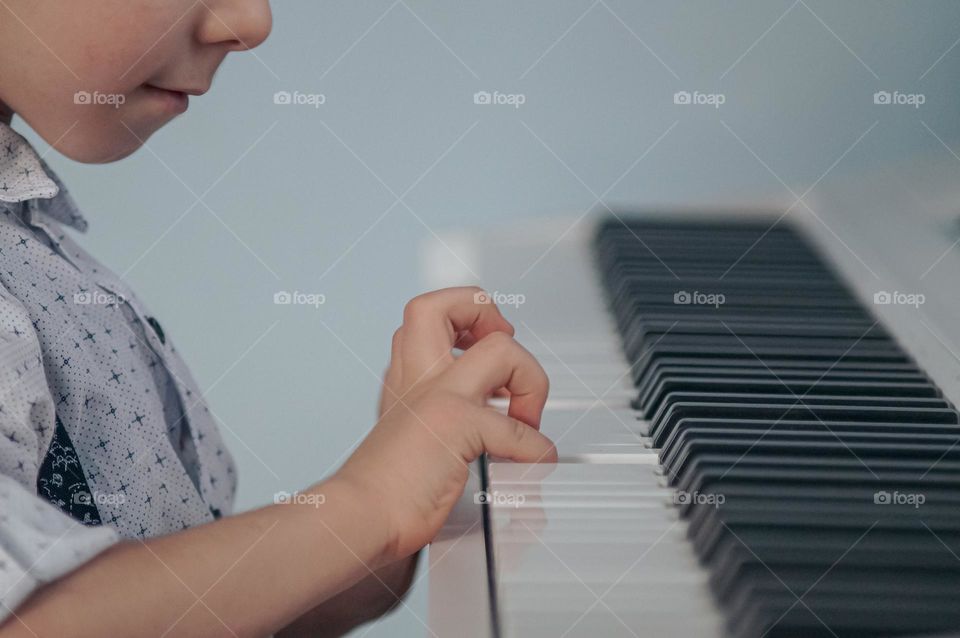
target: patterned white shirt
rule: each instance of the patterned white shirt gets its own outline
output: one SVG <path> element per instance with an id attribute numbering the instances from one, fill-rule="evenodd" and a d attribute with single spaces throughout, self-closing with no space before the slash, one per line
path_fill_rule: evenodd
<path id="1" fill-rule="evenodd" d="M 61 182 L 21 136 L 0 122 L 0 622 L 37 587 L 69 572 L 121 538 L 148 538 L 198 525 L 230 512 L 237 483 L 233 461 L 192 377 L 156 318 L 116 276 L 93 259 L 64 232 L 63 225 L 81 232 L 88 226 Z"/>

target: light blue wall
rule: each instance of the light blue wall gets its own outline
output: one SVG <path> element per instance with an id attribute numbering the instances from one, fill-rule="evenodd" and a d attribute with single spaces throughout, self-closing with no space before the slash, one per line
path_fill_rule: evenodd
<path id="1" fill-rule="evenodd" d="M 305 486 L 330 472 L 373 422 L 378 381 L 404 301 L 419 292 L 416 247 L 445 228 L 490 225 L 528 216 L 581 213 L 669 129 L 669 133 L 604 198 L 610 205 L 699 202 L 732 196 L 759 201 L 782 197 L 786 190 L 770 170 L 801 194 L 875 122 L 879 122 L 840 163 L 846 168 L 929 147 L 953 160 L 920 120 L 960 154 L 960 97 L 958 90 L 960 3 L 866 1 L 644 2 L 624 0 L 424 2 L 286 0 L 276 3 L 273 38 L 253 55 L 238 55 L 225 65 L 210 95 L 194 100 L 190 113 L 151 139 L 149 148 L 114 166 L 81 167 L 51 153 L 50 158 L 92 221 L 86 246 L 135 285 L 178 343 L 226 428 L 241 470 L 240 507 L 267 502 L 275 492 Z M 406 609 L 374 629 L 371 635 L 422 635 L 425 603 L 421 586 Z M 272 295 L 282 289 L 323 293 L 327 303 L 318 311 L 272 304 Z M 873 93 L 881 89 L 926 95 L 922 108 L 873 105 Z M 725 94 L 722 108 L 677 106 L 672 95 L 680 90 Z M 282 90 L 325 95 L 321 108 L 274 105 L 274 92 Z M 524 94 L 522 107 L 474 105 L 473 94 L 481 90 Z M 399 205 L 387 208 L 429 169 Z M 214 183 L 204 202 L 187 210 Z"/>

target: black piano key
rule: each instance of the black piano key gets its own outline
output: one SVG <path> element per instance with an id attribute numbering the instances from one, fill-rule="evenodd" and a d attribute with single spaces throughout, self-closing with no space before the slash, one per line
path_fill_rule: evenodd
<path id="1" fill-rule="evenodd" d="M 841 583 L 848 595 L 838 599 L 828 586 L 821 593 L 819 585 L 803 598 L 804 604 L 798 604 L 797 599 L 803 592 L 795 595 L 783 589 L 775 590 L 779 584 L 773 576 L 756 571 L 755 580 L 766 581 L 766 585 L 753 588 L 748 603 L 742 607 L 738 606 L 730 608 L 731 630 L 734 636 L 802 637 L 807 638 L 863 638 L 881 636 L 932 636 L 931 632 L 940 632 L 957 627 L 960 622 L 960 611 L 945 602 L 949 598 L 941 595 L 938 600 L 932 597 L 910 596 L 910 582 L 932 580 L 932 575 L 918 574 L 904 581 L 904 594 L 900 596 L 879 596 L 858 590 L 849 578 Z M 895 571 L 888 570 L 854 574 L 862 580 L 875 579 L 888 581 L 900 575 Z M 825 581 L 831 581 L 847 575 L 841 572 L 827 574 Z"/>
<path id="2" fill-rule="evenodd" d="M 786 441 L 772 436 L 759 439 L 749 439 L 691 440 L 679 446 L 670 464 L 665 468 L 667 477 L 672 481 L 682 481 L 692 460 L 710 454 L 737 456 L 738 460 L 753 457 L 771 457 L 796 460 L 811 456 L 819 460 L 836 459 L 853 459 L 863 464 L 866 469 L 871 470 L 874 463 L 889 459 L 902 459 L 931 465 L 941 460 L 960 460 L 960 446 L 893 443 L 863 443 L 836 439 L 811 442 Z"/>
<path id="3" fill-rule="evenodd" d="M 732 636 L 871 636 L 960 629 L 960 559 L 960 414 L 808 241 L 787 223 L 724 218 L 677 221 L 665 217 L 608 219 L 598 227 L 595 255 L 637 390 L 635 404 L 659 453 L 664 479 L 677 490 L 679 511 L 687 520 L 691 543 L 711 571 L 711 582 L 728 615 Z M 881 500 L 903 496 L 925 498 L 917 507 Z"/>
<path id="4" fill-rule="evenodd" d="M 859 455 L 859 445 L 893 446 L 897 454 L 903 452 L 909 455 L 915 451 L 912 445 L 925 446 L 917 450 L 918 456 L 926 449 L 937 458 L 948 458 L 960 444 L 960 435 L 920 434 L 915 431 L 890 433 L 854 432 L 840 429 L 809 432 L 787 431 L 771 429 L 767 431 L 702 429 L 686 429 L 662 449 L 661 462 L 670 477 L 681 473 L 687 459 L 701 451 L 724 453 L 735 447 L 745 447 L 744 455 L 754 451 L 760 454 L 770 454 L 774 445 L 808 446 L 813 454 L 825 453 L 820 446 L 838 444 L 845 446 L 849 453 Z"/>
<path id="5" fill-rule="evenodd" d="M 685 376 L 679 377 L 675 376 L 662 379 L 644 395 L 639 396 L 634 406 L 646 418 L 651 418 L 656 411 L 671 395 L 689 393 L 769 396 L 778 394 L 804 401 L 808 395 L 821 396 L 874 396 L 926 398 L 939 400 L 940 391 L 931 383 L 900 383 L 857 381 L 838 381 L 815 378 L 802 379 L 775 377 L 767 379 L 741 379 L 712 376 L 693 377 Z M 939 405 L 947 405 L 942 400 Z"/>
<path id="6" fill-rule="evenodd" d="M 913 365 L 908 363 L 897 366 L 882 364 L 856 364 L 848 362 L 829 364 L 775 360 L 762 361 L 757 359 L 746 359 L 734 362 L 727 362 L 701 358 L 662 358 L 645 370 L 642 375 L 634 373 L 633 377 L 640 394 L 662 374 L 673 373 L 679 374 L 696 373 L 703 375 L 761 377 L 769 375 L 784 376 L 791 375 L 829 378 L 833 376 L 838 380 L 844 380 L 862 378 L 866 380 L 902 382 L 928 381 L 927 377 Z"/>
<path id="7" fill-rule="evenodd" d="M 895 484 L 910 482 L 922 476 L 930 480 L 940 480 L 940 475 L 960 471 L 960 463 L 944 459 L 933 463 L 928 460 L 873 459 L 868 466 L 861 460 L 850 457 L 833 457 L 827 458 L 788 456 L 702 454 L 690 460 L 684 473 L 674 478 L 677 489 L 690 493 L 696 493 L 725 480 L 764 482 L 772 484 L 790 483 L 802 485 L 812 485 L 824 482 L 833 483 L 883 481 Z"/>
<path id="8" fill-rule="evenodd" d="M 677 423 L 661 447 L 661 458 L 668 459 L 676 443 L 686 432 L 691 431 L 708 436 L 712 434 L 727 435 L 752 436 L 758 438 L 769 436 L 814 433 L 821 434 L 826 433 L 831 436 L 844 434 L 851 435 L 863 434 L 872 436 L 901 435 L 911 437 L 921 437 L 925 435 L 938 435 L 942 440 L 960 443 L 960 426 L 953 424 L 923 423 L 845 422 L 783 420 L 779 421 L 732 419 L 683 419 Z"/>
<path id="9" fill-rule="evenodd" d="M 722 516 L 731 525 L 738 512 L 755 512 L 759 508 L 768 508 L 768 517 L 762 520 L 752 516 L 749 520 L 762 524 L 777 512 L 786 508 L 787 515 L 795 517 L 797 512 L 812 506 L 819 512 L 837 506 L 843 514 L 852 505 L 870 504 L 882 506 L 923 506 L 924 516 L 945 512 L 951 514 L 960 509 L 956 476 L 952 481 L 941 475 L 927 476 L 893 483 L 875 480 L 863 480 L 833 481 L 814 484 L 808 483 L 771 482 L 765 483 L 728 478 L 703 488 L 698 494 L 680 494 L 674 499 L 680 502 L 688 522 L 688 532 L 702 556 L 709 556 L 722 530 L 719 508 L 723 509 Z M 827 530 L 823 529 L 808 543 L 818 539 Z M 874 513 L 887 517 L 888 512 L 877 509 Z"/>
<path id="10" fill-rule="evenodd" d="M 706 349 L 687 344 L 673 345 L 658 344 L 650 347 L 638 349 L 634 352 L 628 351 L 628 355 L 636 374 L 642 375 L 647 366 L 655 364 L 659 359 L 669 357 L 693 357 L 713 361 L 716 365 L 757 361 L 762 364 L 770 360 L 789 358 L 799 362 L 806 362 L 812 365 L 834 365 L 838 362 L 879 365 L 912 363 L 906 355 L 893 351 L 879 351 L 869 350 L 864 347 L 846 348 L 764 348 L 748 350 L 741 345 Z"/>
<path id="11" fill-rule="evenodd" d="M 824 397 L 822 401 L 814 401 L 812 397 L 806 397 L 801 401 L 775 396 L 780 402 L 737 402 L 726 400 L 704 401 L 688 401 L 678 400 L 669 404 L 651 423 L 651 435 L 655 447 L 660 448 L 675 426 L 681 419 L 694 418 L 738 418 L 776 422 L 788 420 L 813 420 L 847 422 L 906 422 L 956 424 L 960 419 L 956 411 L 949 407 L 924 407 L 920 402 L 933 400 L 916 399 L 907 404 L 897 404 L 901 400 L 893 399 L 885 405 L 880 398 L 872 405 L 845 403 L 835 397 Z M 828 403 L 827 399 L 836 399 Z"/>

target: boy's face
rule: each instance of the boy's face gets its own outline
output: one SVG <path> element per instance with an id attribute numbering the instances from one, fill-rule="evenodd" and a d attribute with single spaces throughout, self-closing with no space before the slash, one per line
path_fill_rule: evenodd
<path id="1" fill-rule="evenodd" d="M 154 132 L 187 108 L 187 94 L 199 95 L 209 89 L 214 74 L 228 52 L 257 47 L 269 35 L 272 21 L 268 0 L 3 0 L 0 4 L 0 116 L 5 103 L 49 143 L 69 157 L 81 162 L 108 162 L 131 154 Z"/>

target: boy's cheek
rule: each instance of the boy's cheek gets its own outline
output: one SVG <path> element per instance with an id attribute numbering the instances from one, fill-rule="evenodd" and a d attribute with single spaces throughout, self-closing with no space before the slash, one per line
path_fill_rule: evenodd
<path id="1" fill-rule="evenodd" d="M 73 0 L 67 3 L 57 2 L 47 3 L 30 0 L 32 7 L 24 21 L 32 29 L 20 28 L 17 39 L 32 54 L 11 58 L 39 73 L 47 80 L 57 83 L 43 88 L 45 93 L 53 92 L 71 97 L 78 91 L 98 91 L 105 94 L 128 94 L 160 72 L 186 62 L 181 56 L 191 51 L 192 17 L 178 7 L 186 0 Z M 5 35 L 10 25 L 0 30 L 0 35 Z"/>
<path id="2" fill-rule="evenodd" d="M 23 96 L 29 106 L 18 113 L 42 137 L 60 152 L 74 160 L 85 163 L 102 163 L 118 160 L 133 152 L 158 129 L 172 119 L 173 115 L 164 112 L 145 98 L 142 92 L 128 86 L 110 87 L 105 90 L 87 88 L 86 84 L 64 81 L 56 90 L 47 90 L 43 96 Z"/>
<path id="3" fill-rule="evenodd" d="M 85 35 L 78 37 L 75 33 L 70 48 L 75 73 L 79 78 L 73 77 L 84 89 L 126 94 L 142 84 L 161 69 L 174 64 L 177 50 L 189 49 L 189 43 L 181 41 L 177 33 L 171 32 L 162 38 L 148 41 L 149 36 L 137 33 L 116 23 L 118 18 L 112 18 L 110 23 L 90 25 L 79 32 Z M 106 38 L 93 36 L 100 31 L 113 36 Z"/>
<path id="4" fill-rule="evenodd" d="M 105 24 L 90 26 L 91 16 L 84 16 L 81 26 L 62 36 L 54 56 L 34 42 L 31 67 L 18 69 L 11 105 L 46 141 L 73 160 L 89 163 L 113 161 L 133 152 L 154 132 L 169 121 L 175 114 L 165 112 L 145 95 L 141 87 L 169 64 L 178 47 L 189 51 L 189 43 L 177 42 L 175 32 L 154 43 L 153 47 L 135 34 L 117 25 L 118 16 L 111 16 Z M 119 37 L 93 37 L 93 35 L 118 33 Z"/>
<path id="5" fill-rule="evenodd" d="M 181 80 L 194 64 L 196 49 L 193 39 L 197 16 L 190 13 L 204 6 L 191 0 L 72 0 L 68 2 L 37 2 L 33 0 L 8 0 L 29 27 L 0 22 L 0 59 L 18 60 L 14 66 L 5 69 L 0 96 L 49 143 L 71 158 L 83 162 L 104 162 L 119 159 L 137 149 L 150 135 L 176 115 L 140 88 L 146 82 Z"/>
<path id="6" fill-rule="evenodd" d="M 21 17 L 22 22 L 5 24 L 0 31 L 4 40 L 12 39 L 25 55 L 10 57 L 19 66 L 58 69 L 74 82 L 103 90 L 121 89 L 135 79 L 131 75 L 157 65 L 165 54 L 169 54 L 170 46 L 183 46 L 181 39 L 189 28 L 186 17 L 179 23 L 167 13 L 143 8 L 152 6 L 152 0 L 127 0 L 121 3 L 110 0 L 74 0 L 66 3 L 29 0 Z M 170 5 L 178 4 L 180 0 L 171 0 Z"/>

